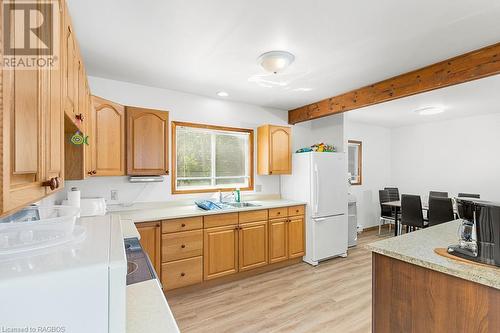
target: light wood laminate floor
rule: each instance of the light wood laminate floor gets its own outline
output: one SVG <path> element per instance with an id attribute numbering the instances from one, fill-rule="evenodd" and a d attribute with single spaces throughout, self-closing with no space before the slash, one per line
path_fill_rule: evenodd
<path id="1" fill-rule="evenodd" d="M 350 249 L 347 258 L 336 258 L 322 263 L 316 267 L 302 263 L 259 275 L 217 286 L 168 297 L 168 301 L 182 333 L 201 332 L 252 332 L 333 332 L 371 332 L 371 253 L 362 246 L 380 239 L 375 231 L 368 231 L 359 236 L 357 247 Z"/>

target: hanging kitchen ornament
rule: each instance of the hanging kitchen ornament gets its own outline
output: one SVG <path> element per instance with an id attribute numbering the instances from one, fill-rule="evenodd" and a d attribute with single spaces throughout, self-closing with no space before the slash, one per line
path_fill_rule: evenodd
<path id="1" fill-rule="evenodd" d="M 84 144 L 88 145 L 88 136 L 85 136 L 81 131 L 77 130 L 73 135 L 70 140 L 72 144 L 76 145 L 80 145 Z"/>

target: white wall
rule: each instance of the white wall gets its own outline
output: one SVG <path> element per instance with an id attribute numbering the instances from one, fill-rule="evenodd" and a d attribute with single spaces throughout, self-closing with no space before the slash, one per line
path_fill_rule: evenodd
<path id="1" fill-rule="evenodd" d="M 391 135 L 392 148 L 391 163 L 391 182 L 400 187 L 400 193 L 420 194 L 427 197 L 429 190 L 447 191 L 453 196 L 459 192 L 480 193 L 482 198 L 495 201 L 500 201 L 500 156 L 499 152 L 500 136 L 500 114 L 491 114 L 483 116 L 472 117 L 397 128 L 392 130 Z"/>
<path id="2" fill-rule="evenodd" d="M 99 96 L 124 105 L 135 106 L 169 111 L 170 121 L 185 121 L 217 125 L 257 129 L 260 125 L 268 123 L 278 125 L 287 125 L 288 111 L 240 103 L 236 103 L 221 99 L 210 98 L 169 90 L 139 85 L 95 77 L 88 77 L 92 94 Z M 143 184 L 132 184 L 127 181 L 127 177 L 95 177 L 82 181 L 66 181 L 66 190 L 75 185 L 81 189 L 84 196 L 101 196 L 109 200 L 111 190 L 118 190 L 118 202 L 145 201 L 164 201 L 189 197 L 205 197 L 211 194 L 189 195 L 171 195 L 170 190 L 170 177 L 165 175 L 163 183 Z M 339 146 L 342 150 L 343 136 L 343 116 L 336 116 L 307 122 L 293 127 L 292 132 L 293 147 L 297 149 L 321 141 Z M 279 176 L 263 176 L 255 175 L 255 181 L 256 189 L 261 187 L 261 194 L 279 194 Z M 56 194 L 56 201 L 65 197 L 65 192 Z"/>
<path id="3" fill-rule="evenodd" d="M 376 225 L 378 225 L 380 210 L 378 191 L 391 184 L 391 131 L 387 128 L 350 121 L 347 113 L 345 119 L 345 140 L 355 140 L 362 141 L 362 185 L 355 185 L 350 187 L 350 193 L 357 197 L 358 221 L 358 225 L 363 225 L 364 228 Z"/>

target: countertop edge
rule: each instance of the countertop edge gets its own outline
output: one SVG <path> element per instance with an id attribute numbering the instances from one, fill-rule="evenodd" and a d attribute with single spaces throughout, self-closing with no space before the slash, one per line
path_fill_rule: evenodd
<path id="1" fill-rule="evenodd" d="M 465 274 L 466 266 L 464 270 L 458 270 L 453 268 L 445 267 L 437 264 L 431 263 L 425 260 L 407 256 L 396 252 L 384 249 L 368 244 L 365 248 L 373 252 L 393 258 L 399 260 L 425 268 L 426 268 L 473 282 L 474 282 L 496 289 L 500 289 L 500 281 L 493 281 L 484 277 L 473 274 L 469 271 Z M 458 264 L 455 261 L 454 264 Z"/>
<path id="2" fill-rule="evenodd" d="M 161 220 L 167 220 L 190 217 L 235 213 L 248 211 L 263 210 L 284 207 L 290 207 L 300 205 L 306 205 L 306 202 L 283 200 L 283 202 L 277 202 L 280 200 L 270 200 L 274 203 L 267 204 L 263 201 L 249 201 L 252 202 L 259 202 L 260 206 L 239 208 L 221 210 L 205 211 L 201 210 L 186 213 L 172 214 L 166 215 L 156 211 L 161 210 L 175 210 L 185 206 L 153 209 L 150 213 L 145 213 L 145 215 L 151 215 L 146 217 L 134 217 L 134 215 L 138 215 L 147 210 L 142 209 L 130 211 L 113 211 L 108 214 L 119 215 L 121 219 L 127 220 L 131 220 L 135 223 L 143 223 Z M 158 213 L 158 216 L 153 214 Z"/>

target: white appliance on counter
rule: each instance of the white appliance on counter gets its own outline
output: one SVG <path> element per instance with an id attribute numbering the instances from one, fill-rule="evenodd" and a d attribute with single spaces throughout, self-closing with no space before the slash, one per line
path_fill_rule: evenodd
<path id="1" fill-rule="evenodd" d="M 347 166 L 344 153 L 327 153 L 309 152 L 307 153 L 294 153 L 292 157 L 292 175 L 283 175 L 281 181 L 281 194 L 284 199 L 303 201 L 307 203 L 306 210 L 306 253 L 302 260 L 312 265 L 317 265 L 319 261 L 338 256 L 346 256 L 348 240 L 347 201 L 348 194 L 347 171 Z"/>
<path id="2" fill-rule="evenodd" d="M 61 332 L 84 333 L 93 332 L 122 333 L 126 331 L 126 286 L 127 264 L 120 221 L 118 216 L 107 216 L 79 219 L 76 224 L 85 228 L 85 237 L 76 241 L 40 250 L 8 255 L 0 255 L 0 293 L 2 299 L 0 303 L 0 322 L 3 328 L 27 328 L 39 332 Z"/>

